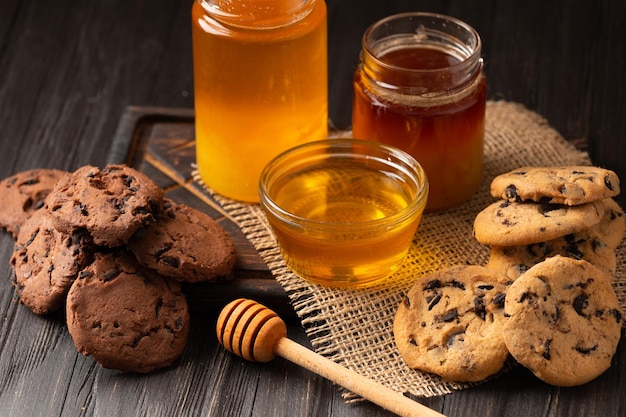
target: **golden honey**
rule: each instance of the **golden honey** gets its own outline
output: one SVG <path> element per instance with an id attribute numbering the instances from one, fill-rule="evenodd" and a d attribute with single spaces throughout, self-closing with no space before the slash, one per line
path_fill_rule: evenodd
<path id="1" fill-rule="evenodd" d="M 325 285 L 344 287 L 359 287 L 371 285 L 392 274 L 402 263 L 418 227 L 427 198 L 428 184 L 419 164 L 407 155 L 391 148 L 359 141 L 330 140 L 305 145 L 271 163 L 261 178 L 261 201 L 287 266 L 296 273 L 309 281 Z"/>
<path id="2" fill-rule="evenodd" d="M 196 157 L 199 173 L 204 182 L 215 191 L 230 198 L 250 202 L 258 202 L 258 182 L 261 171 L 270 159 L 285 150 L 305 142 L 326 138 L 328 133 L 327 86 L 327 59 L 326 8 L 323 0 L 250 0 L 234 2 L 223 0 L 197 0 L 192 6 L 192 22 L 196 127 Z"/>
<path id="3" fill-rule="evenodd" d="M 397 147 L 413 155 L 425 169 L 430 181 L 429 211 L 448 208 L 467 200 L 475 194 L 482 181 L 484 128 L 486 96 L 486 79 L 482 71 L 482 61 L 480 55 L 480 39 L 474 30 L 462 22 L 445 16 L 421 13 L 390 16 L 371 27 L 364 36 L 360 68 L 355 72 L 354 85 L 352 129 L 354 137 L 377 141 Z"/>

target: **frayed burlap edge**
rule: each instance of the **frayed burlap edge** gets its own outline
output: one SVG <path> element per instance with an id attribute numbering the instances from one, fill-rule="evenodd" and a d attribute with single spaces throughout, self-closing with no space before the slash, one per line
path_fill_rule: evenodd
<path id="1" fill-rule="evenodd" d="M 236 221 L 241 229 L 263 258 L 277 281 L 283 286 L 316 352 L 346 367 L 397 391 L 421 397 L 438 396 L 477 385 L 451 382 L 437 376 L 408 368 L 395 347 L 392 331 L 394 317 L 398 305 L 415 280 L 422 275 L 437 269 L 458 264 L 471 264 L 484 265 L 488 259 L 489 249 L 472 238 L 473 220 L 477 213 L 493 201 L 489 194 L 489 184 L 496 175 L 521 166 L 570 165 L 590 165 L 588 154 L 578 150 L 551 128 L 543 118 L 519 104 L 499 101 L 487 103 L 485 135 L 485 169 L 483 182 L 479 191 L 471 200 L 458 207 L 443 212 L 424 215 L 421 225 L 403 266 L 387 281 L 373 288 L 354 290 L 328 288 L 308 283 L 289 271 L 283 261 L 264 214 L 259 206 L 236 202 L 206 190 Z M 626 245 L 622 244 L 617 250 L 618 263 L 614 286 L 623 310 L 626 303 Z M 343 396 L 348 401 L 359 400 L 352 394 L 346 391 Z M 508 361 L 502 373 L 514 366 L 513 361 Z M 339 132 L 336 136 L 349 136 L 349 132 Z"/>

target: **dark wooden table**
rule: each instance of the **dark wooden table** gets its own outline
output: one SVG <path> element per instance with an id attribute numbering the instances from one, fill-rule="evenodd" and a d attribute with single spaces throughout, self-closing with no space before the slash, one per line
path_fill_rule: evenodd
<path id="1" fill-rule="evenodd" d="M 190 1 L 148 0 L 1 0 L 0 13 L 0 179 L 29 168 L 42 167 L 72 170 L 84 164 L 104 165 L 108 160 L 119 123 L 128 106 L 193 108 L 193 85 L 190 30 Z M 621 1 L 514 1 L 481 0 L 418 2 L 409 0 L 366 2 L 359 0 L 329 0 L 330 117 L 341 129 L 350 126 L 351 80 L 364 28 L 379 18 L 396 12 L 421 9 L 446 13 L 467 21 L 482 34 L 490 98 L 517 101 L 542 115 L 567 139 L 587 148 L 595 164 L 610 168 L 626 179 L 626 49 L 626 3 Z M 250 364 L 221 350 L 213 333 L 215 314 L 202 308 L 193 312 L 190 344 L 175 367 L 145 376 L 127 375 L 103 369 L 76 352 L 62 316 L 39 318 L 15 302 L 8 261 L 14 245 L 10 236 L 0 235 L 0 399 L 0 416 L 386 416 L 391 414 L 367 402 L 347 405 L 334 385 L 279 358 L 268 364 Z M 626 343 L 621 343 L 611 369 L 589 384 L 574 388 L 555 388 L 542 383 L 521 368 L 478 387 L 445 396 L 419 400 L 451 417 L 472 416 L 626 416 Z M 307 345 L 304 331 L 294 322 L 289 327 L 289 337 Z"/>

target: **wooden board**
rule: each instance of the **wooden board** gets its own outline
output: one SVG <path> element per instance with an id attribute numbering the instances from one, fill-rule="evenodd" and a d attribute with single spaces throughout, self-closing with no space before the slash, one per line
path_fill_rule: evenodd
<path id="1" fill-rule="evenodd" d="M 125 163 L 145 173 L 164 189 L 167 197 L 205 212 L 217 221 L 227 231 L 234 241 L 237 249 L 237 262 L 232 279 L 209 283 L 189 284 L 185 288 L 190 306 L 193 310 L 208 311 L 217 311 L 226 303 L 235 298 L 242 297 L 250 298 L 260 302 L 280 313 L 293 317 L 295 313 L 289 304 L 287 295 L 281 286 L 275 281 L 263 260 L 238 227 L 221 208 L 192 178 L 192 165 L 195 161 L 194 110 L 181 108 L 128 107 L 124 112 L 119 122 L 112 148 L 107 161 L 111 163 Z"/>

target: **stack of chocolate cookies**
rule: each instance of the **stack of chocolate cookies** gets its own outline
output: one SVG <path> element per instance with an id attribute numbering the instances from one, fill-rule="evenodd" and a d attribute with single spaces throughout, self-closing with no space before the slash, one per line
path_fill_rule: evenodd
<path id="1" fill-rule="evenodd" d="M 492 204 L 478 214 L 474 223 L 475 238 L 481 243 L 491 246 L 489 262 L 487 266 L 515 279 L 531 267 L 544 259 L 558 254 L 577 259 L 583 259 L 611 275 L 615 275 L 616 263 L 615 250 L 620 243 L 624 234 L 625 225 L 623 211 L 612 198 L 620 193 L 620 181 L 613 171 L 596 167 L 573 166 L 552 168 L 542 167 L 523 167 L 498 176 L 491 182 L 491 195 L 502 200 Z"/>
<path id="2" fill-rule="evenodd" d="M 475 217 L 474 236 L 481 243 L 490 246 L 490 258 L 486 266 L 456 266 L 421 277 L 409 291 L 397 311 L 394 323 L 394 337 L 400 353 L 410 367 L 434 373 L 454 381 L 478 381 L 501 370 L 509 354 L 543 381 L 558 386 L 580 385 L 594 379 L 609 367 L 621 336 L 624 321 L 620 305 L 612 285 L 617 263 L 615 251 L 621 242 L 626 228 L 623 211 L 612 198 L 620 193 L 619 179 L 614 172 L 597 167 L 572 166 L 568 167 L 524 167 L 496 177 L 491 183 L 491 195 L 500 200 L 487 207 Z"/>
<path id="3" fill-rule="evenodd" d="M 14 271 L 13 284 L 20 302 L 36 314 L 44 315 L 60 311 L 65 312 L 68 328 L 78 350 L 85 355 L 90 355 L 104 367 L 123 371 L 145 373 L 171 364 L 179 357 L 185 346 L 189 330 L 189 313 L 186 298 L 181 288 L 181 282 L 209 281 L 230 275 L 236 260 L 234 243 L 222 228 L 207 215 L 183 204 L 178 204 L 164 197 L 164 191 L 144 174 L 124 165 L 109 165 L 102 169 L 92 166 L 84 166 L 73 172 L 39 169 L 21 172 L 0 182 L 0 196 L 3 206 L 0 216 L 0 226 L 9 232 L 16 240 L 11 262 Z"/>

